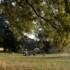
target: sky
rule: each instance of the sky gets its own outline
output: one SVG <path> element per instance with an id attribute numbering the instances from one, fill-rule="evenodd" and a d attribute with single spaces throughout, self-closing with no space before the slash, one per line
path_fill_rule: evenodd
<path id="1" fill-rule="evenodd" d="M 31 34 L 28 33 L 24 33 L 24 35 L 25 35 L 31 39 L 37 40 L 36 39 L 35 35 L 30 33 Z"/>
<path id="2" fill-rule="evenodd" d="M 1 3 L 5 0 L 0 0 L 0 5 Z"/>

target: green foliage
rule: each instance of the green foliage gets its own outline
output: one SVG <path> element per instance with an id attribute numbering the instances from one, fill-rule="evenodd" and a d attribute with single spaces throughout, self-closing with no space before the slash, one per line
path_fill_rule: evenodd
<path id="1" fill-rule="evenodd" d="M 70 1 L 68 0 L 16 0 L 18 1 L 14 0 L 6 0 L 6 2 L 5 0 L 3 4 L 2 2 L 0 9 L 0 13 L 2 13 L 6 16 L 8 21 L 10 22 L 11 28 L 11 29 L 17 38 L 20 36 L 23 36 L 23 32 L 32 32 L 33 29 L 36 32 L 34 33 L 38 33 L 37 29 L 38 30 L 40 28 L 44 29 L 44 33 L 43 35 L 46 39 L 47 37 L 51 40 L 49 41 L 53 43 L 52 44 L 62 49 L 63 48 L 66 41 L 69 40 L 70 40 L 70 19 L 69 21 L 70 17 Z M 32 22 L 34 21 L 40 21 L 38 22 L 39 24 L 39 28 L 38 26 L 36 30 L 36 25 Z"/>

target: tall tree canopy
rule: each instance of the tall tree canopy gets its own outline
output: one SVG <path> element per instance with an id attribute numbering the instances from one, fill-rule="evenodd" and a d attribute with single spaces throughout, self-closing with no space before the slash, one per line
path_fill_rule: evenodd
<path id="1" fill-rule="evenodd" d="M 45 37 L 49 36 L 48 37 L 53 40 L 50 40 L 54 45 L 60 47 L 58 48 L 63 48 L 65 46 L 69 43 L 70 43 L 70 19 L 69 21 L 70 17 L 70 0 L 1 0 L 0 7 L 0 13 L 4 15 L 9 22 L 11 26 L 12 31 L 14 32 L 17 37 L 23 34 L 23 32 L 32 32 L 33 29 L 36 33 L 39 32 L 35 30 L 37 30 L 37 28 L 35 27 L 38 22 L 38 26 L 37 26 L 39 30 L 40 28 L 44 29 L 44 33 L 43 36 Z M 35 25 L 33 21 L 37 22 Z"/>

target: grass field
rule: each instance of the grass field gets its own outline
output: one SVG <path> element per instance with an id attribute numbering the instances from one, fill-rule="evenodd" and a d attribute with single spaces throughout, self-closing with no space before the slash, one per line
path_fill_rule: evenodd
<path id="1" fill-rule="evenodd" d="M 68 54 L 49 54 L 42 56 L 43 55 L 39 56 L 41 55 L 33 56 L 24 56 L 21 54 L 14 54 L 0 53 L 0 70 L 70 70 L 70 55 Z"/>

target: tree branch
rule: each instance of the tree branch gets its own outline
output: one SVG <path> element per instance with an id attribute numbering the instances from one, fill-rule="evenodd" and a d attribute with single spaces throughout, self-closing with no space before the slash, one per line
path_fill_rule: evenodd
<path id="1" fill-rule="evenodd" d="M 26 2 L 32 9 L 36 15 L 45 21 L 48 26 L 49 24 L 47 23 L 51 21 L 47 19 L 38 14 L 34 7 L 32 7 L 34 6 L 27 1 L 29 0 L 26 0 Z M 55 25 L 51 24 L 50 25 L 55 29 L 57 29 L 57 27 Z"/>

